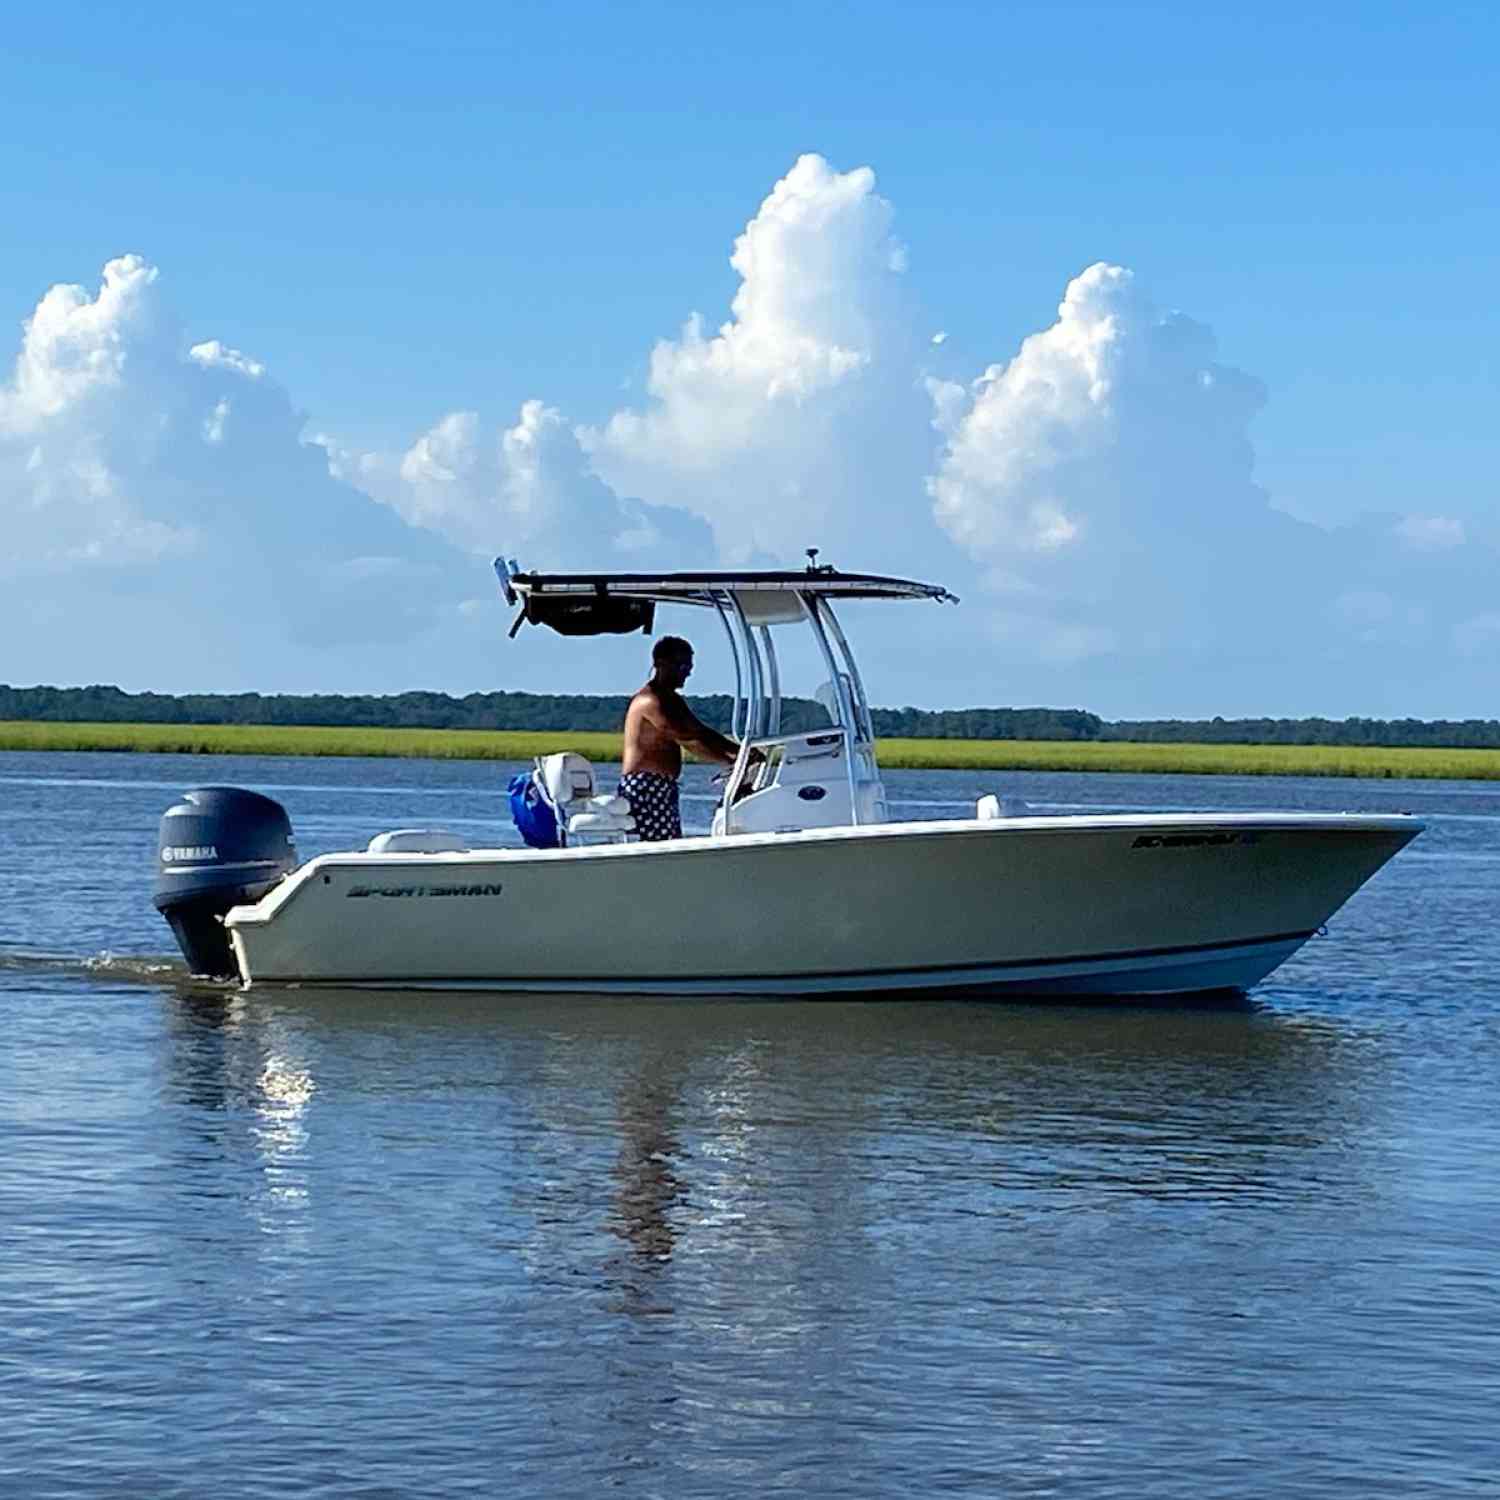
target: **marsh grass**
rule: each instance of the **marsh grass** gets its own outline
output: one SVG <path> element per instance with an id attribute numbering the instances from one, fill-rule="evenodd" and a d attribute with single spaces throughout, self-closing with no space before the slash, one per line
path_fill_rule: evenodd
<path id="1" fill-rule="evenodd" d="M 880 742 L 880 764 L 892 768 L 1113 772 L 1230 775 L 1443 779 L 1500 779 L 1500 750 L 1312 745 L 1257 745 L 1123 742 L 1119 741 L 984 741 L 899 739 Z"/>
<path id="2" fill-rule="evenodd" d="M 620 759 L 620 736 L 595 732 L 490 731 L 316 726 L 75 723 L 0 720 L 0 750 L 91 751 L 288 756 L 355 756 L 501 760 L 519 760 L 570 748 L 600 762 Z"/>
<path id="3" fill-rule="evenodd" d="M 939 739 L 889 739 L 879 742 L 880 763 L 888 768 L 1376 777 L 1435 779 L 1500 779 L 1500 750 L 1480 750 L 1349 746 L 1219 745 L 1090 741 L 994 741 Z M 402 729 L 253 725 L 88 724 L 33 721 L 0 721 L 0 749 L 258 755 L 417 757 L 452 759 L 521 760 L 570 748 L 602 763 L 620 759 L 621 737 L 611 733 Z"/>

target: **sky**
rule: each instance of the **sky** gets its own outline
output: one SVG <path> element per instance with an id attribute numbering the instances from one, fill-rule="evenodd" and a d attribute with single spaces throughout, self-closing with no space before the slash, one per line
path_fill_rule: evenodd
<path id="1" fill-rule="evenodd" d="M 848 620 L 875 703 L 1081 707 L 1112 717 L 1247 715 L 1500 717 L 1500 316 L 1493 290 L 1500 239 L 1500 12 L 1491 6 L 1119 4 L 690 7 L 686 5 L 110 7 L 63 2 L 10 16 L 0 66 L 0 619 L 0 680 L 180 691 L 625 691 L 645 673 L 641 639 L 576 642 L 528 629 L 514 640 L 489 565 L 499 552 L 539 569 L 794 565 L 814 545 L 825 562 L 946 583 L 963 605 L 863 605 Z M 730 669 L 714 631 L 688 616 L 662 623 L 701 638 L 696 690 L 727 689 Z"/>

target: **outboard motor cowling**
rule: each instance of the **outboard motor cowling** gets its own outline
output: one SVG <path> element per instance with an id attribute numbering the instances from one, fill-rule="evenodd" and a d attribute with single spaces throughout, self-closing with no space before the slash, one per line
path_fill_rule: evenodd
<path id="1" fill-rule="evenodd" d="M 257 901 L 295 867 L 295 844 L 288 816 L 281 804 L 260 794 L 232 787 L 205 787 L 191 790 L 162 816 L 159 829 L 158 864 L 152 899 L 169 924 L 193 974 L 217 978 L 234 978 L 238 971 L 221 917 L 233 906 Z"/>

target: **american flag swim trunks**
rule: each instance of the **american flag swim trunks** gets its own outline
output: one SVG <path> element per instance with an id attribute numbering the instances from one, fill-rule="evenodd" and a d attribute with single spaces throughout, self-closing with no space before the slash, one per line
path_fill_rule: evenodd
<path id="1" fill-rule="evenodd" d="M 617 793 L 629 801 L 639 837 L 643 841 L 662 841 L 682 837 L 678 782 L 674 779 L 654 772 L 636 772 L 622 775 Z"/>

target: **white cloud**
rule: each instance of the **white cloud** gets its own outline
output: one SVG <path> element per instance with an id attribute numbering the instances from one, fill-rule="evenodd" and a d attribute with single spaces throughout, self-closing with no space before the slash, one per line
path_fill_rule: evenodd
<path id="1" fill-rule="evenodd" d="M 136 383 L 152 381 L 163 337 L 154 288 L 158 272 L 136 256 L 124 256 L 105 265 L 100 291 L 91 299 L 83 287 L 60 284 L 46 293 L 26 323 L 12 381 L 0 389 L 0 500 L 9 524 L 0 573 L 71 567 L 90 560 L 144 562 L 192 550 L 197 540 L 191 518 L 143 515 L 137 505 L 131 471 L 160 441 L 164 414 L 139 399 Z"/>
<path id="2" fill-rule="evenodd" d="M 1100 262 L 1070 281 L 1054 324 L 1023 340 L 1014 358 L 991 366 L 968 386 L 929 378 L 931 421 L 944 443 L 927 485 L 936 522 L 986 568 L 999 651 L 1065 668 L 1075 697 L 1111 713 L 1224 711 L 1403 713 L 1451 688 L 1456 654 L 1488 650 L 1490 615 L 1483 612 L 1497 559 L 1471 543 L 1462 522 L 1445 516 L 1368 517 L 1355 525 L 1326 530 L 1277 511 L 1255 479 L 1250 424 L 1267 397 L 1260 381 L 1219 361 L 1213 331 L 1180 313 L 1159 311 L 1130 269 Z"/>
<path id="3" fill-rule="evenodd" d="M 796 558 L 813 543 L 835 558 L 867 554 L 871 526 L 919 513 L 921 475 L 929 443 L 916 382 L 917 337 L 900 280 L 906 254 L 892 235 L 893 214 L 868 167 L 840 173 L 817 155 L 804 155 L 775 186 L 735 243 L 730 263 L 741 278 L 728 319 L 711 335 L 695 313 L 676 340 L 661 340 L 651 353 L 647 406 L 617 412 L 600 428 L 582 434 L 598 471 L 616 491 L 695 511 L 708 519 L 725 558 Z"/>
<path id="4" fill-rule="evenodd" d="M 923 379 L 922 385 L 932 404 L 931 426 L 937 431 L 950 438 L 956 435 L 970 406 L 970 396 L 966 387 L 957 382 L 928 376 Z"/>
<path id="5" fill-rule="evenodd" d="M 134 254 L 107 262 L 98 294 L 92 300 L 82 286 L 57 284 L 44 296 L 27 322 L 12 385 L 0 395 L 0 434 L 12 437 L 39 433 L 48 421 L 104 392 L 122 387 L 127 369 L 153 342 L 158 310 L 151 291 L 159 272 Z"/>
<path id="6" fill-rule="evenodd" d="M 1145 521 L 1151 526 L 1265 508 L 1265 495 L 1252 483 L 1248 422 L 1265 398 L 1260 382 L 1216 362 L 1212 333 L 1179 313 L 1160 315 L 1126 268 L 1098 262 L 1069 283 L 1053 327 L 1027 338 L 1009 364 L 992 366 L 974 382 L 968 413 L 960 415 L 951 384 L 933 389 L 940 424 L 951 437 L 929 487 L 938 523 L 971 552 L 983 559 L 1064 548 L 1110 547 Z"/>
<path id="7" fill-rule="evenodd" d="M 252 380 L 259 380 L 267 373 L 263 364 L 216 340 L 211 340 L 192 346 L 188 352 L 189 358 L 206 370 L 220 369 L 233 371 Z"/>
<path id="8" fill-rule="evenodd" d="M 1169 640 L 1179 652 L 1203 654 L 1242 632 L 1247 613 L 1225 597 L 1256 566 L 1273 569 L 1282 587 L 1297 588 L 1322 535 L 1272 511 L 1254 479 L 1248 425 L 1266 397 L 1259 381 L 1217 361 L 1212 331 L 1180 313 L 1160 313 L 1129 269 L 1100 262 L 1069 282 L 1054 325 L 1025 339 L 1011 361 L 992 365 L 966 389 L 950 381 L 927 381 L 934 425 L 946 440 L 927 485 L 936 522 L 974 558 L 1005 575 L 1007 603 L 1032 618 L 1033 649 L 1064 659 L 1158 651 Z M 1262 619 L 1254 628 L 1266 637 L 1276 632 Z"/>
<path id="9" fill-rule="evenodd" d="M 1081 703 L 1110 713 L 1448 711 L 1495 654 L 1494 548 L 1461 520 L 1422 507 L 1329 531 L 1276 511 L 1255 479 L 1250 424 L 1267 395 L 1257 380 L 1219 361 L 1211 329 L 1179 313 L 1158 311 L 1133 271 L 1101 261 L 1069 282 L 1055 320 L 972 380 L 950 380 L 952 346 L 908 300 L 893 213 L 867 168 L 844 172 L 806 155 L 774 186 L 732 247 L 739 283 L 726 320 L 712 333 L 697 315 L 652 351 L 645 396 L 586 429 L 548 401 L 528 400 L 502 425 L 461 409 L 432 422 L 406 449 L 355 453 L 303 432 L 303 418 L 262 361 L 213 339 L 188 340 L 166 306 L 157 269 L 136 255 L 109 262 L 98 288 L 53 287 L 28 319 L 12 378 L 0 390 L 0 501 L 9 545 L 0 559 L 0 631 L 36 637 L 28 671 L 72 680 L 116 676 L 149 685 L 315 685 L 349 688 L 492 680 L 487 559 L 498 551 L 540 568 L 796 561 L 810 544 L 836 565 L 928 574 L 966 595 L 965 616 L 917 610 L 874 611 L 868 637 L 872 689 L 881 700 Z M 511 684 L 537 662 L 547 685 L 610 686 L 580 674 L 578 647 L 540 641 L 504 664 Z M 636 661 L 638 643 L 590 645 L 588 662 Z"/>
<path id="10" fill-rule="evenodd" d="M 905 254 L 891 233 L 892 214 L 867 167 L 841 174 L 818 156 L 799 158 L 735 242 L 731 263 L 742 279 L 728 321 L 710 336 L 694 313 L 678 340 L 662 340 L 651 353 L 647 406 L 617 411 L 601 428 L 573 429 L 558 409 L 536 399 L 525 403 L 514 426 L 492 439 L 475 412 L 454 412 L 433 425 L 401 458 L 335 453 L 335 469 L 419 526 L 428 527 L 475 551 L 504 551 L 536 566 L 577 566 L 649 557 L 655 563 L 800 557 L 805 545 L 820 544 L 828 556 L 857 556 L 879 517 L 921 518 L 921 478 L 930 446 L 914 359 L 916 347 L 899 282 Z"/>
<path id="11" fill-rule="evenodd" d="M 139 680 L 163 651 L 212 673 L 225 659 L 262 657 L 280 677 L 287 646 L 400 641 L 428 628 L 441 611 L 443 549 L 330 475 L 324 450 L 301 440 L 302 419 L 260 362 L 215 340 L 188 345 L 163 298 L 158 269 L 134 254 L 109 261 L 95 293 L 75 285 L 53 287 L 26 322 L 13 376 L 0 390 L 0 508 L 8 535 L 0 572 L 9 576 L 2 625 L 49 617 L 65 621 L 37 650 L 60 652 L 73 637 L 75 666 L 54 672 L 74 679 L 106 675 Z"/>
<path id="12" fill-rule="evenodd" d="M 712 538 L 705 523 L 685 512 L 621 497 L 595 475 L 576 434 L 558 410 L 536 399 L 523 403 L 514 426 L 487 435 L 476 412 L 451 412 L 418 438 L 400 459 L 332 452 L 335 469 L 398 512 L 408 523 L 434 531 L 479 556 L 515 555 L 528 567 L 563 569 L 618 565 L 644 550 L 654 566 L 708 564 L 713 560 Z"/>

